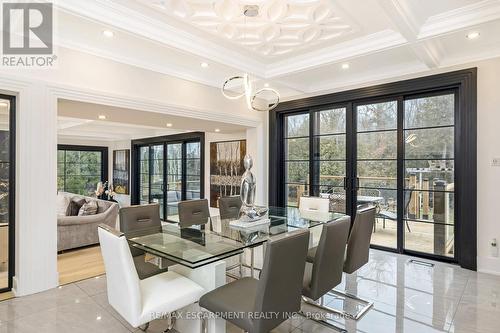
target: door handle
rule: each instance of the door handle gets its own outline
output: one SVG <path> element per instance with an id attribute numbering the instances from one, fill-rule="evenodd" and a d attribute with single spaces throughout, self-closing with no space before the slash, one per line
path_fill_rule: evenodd
<path id="1" fill-rule="evenodd" d="M 347 189 L 347 177 L 343 177 L 343 188 L 345 192 Z"/>
<path id="2" fill-rule="evenodd" d="M 360 180 L 359 182 L 359 177 L 356 177 L 356 186 L 355 184 L 356 191 L 359 190 Z"/>

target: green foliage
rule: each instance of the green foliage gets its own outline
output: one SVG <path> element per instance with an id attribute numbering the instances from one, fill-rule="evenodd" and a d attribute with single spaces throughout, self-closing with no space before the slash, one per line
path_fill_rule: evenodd
<path id="1" fill-rule="evenodd" d="M 370 187 L 395 189 L 397 173 L 397 125 L 398 111 L 396 102 L 385 102 L 358 106 L 356 110 L 357 122 L 357 171 L 361 181 L 361 186 Z M 404 104 L 404 118 L 405 158 L 410 160 L 406 162 L 407 168 L 428 168 L 436 159 L 453 158 L 454 144 L 454 94 L 406 100 Z M 322 111 L 315 114 L 319 123 L 317 133 L 312 133 L 313 147 L 320 147 L 312 159 L 315 168 L 320 168 L 320 185 L 329 185 L 321 188 L 321 192 L 333 191 L 335 187 L 340 187 L 346 172 L 345 166 L 346 150 L 346 109 L 341 108 Z M 309 114 L 286 116 L 285 125 L 285 135 L 286 183 L 309 183 L 309 154 L 310 144 L 309 133 L 310 129 Z M 453 174 L 438 171 L 429 175 L 431 181 L 441 178 L 453 183 Z M 289 186 L 288 198 L 296 203 L 298 186 Z M 449 167 L 453 168 L 453 162 L 438 162 Z M 412 159 L 423 159 L 423 161 L 410 161 Z M 426 129 L 422 127 L 437 127 L 439 128 Z"/>
<path id="2" fill-rule="evenodd" d="M 58 177 L 57 182 L 58 190 L 84 195 L 90 195 L 94 193 L 98 182 L 103 180 L 101 173 L 101 152 L 83 151 L 74 151 L 58 150 Z"/>

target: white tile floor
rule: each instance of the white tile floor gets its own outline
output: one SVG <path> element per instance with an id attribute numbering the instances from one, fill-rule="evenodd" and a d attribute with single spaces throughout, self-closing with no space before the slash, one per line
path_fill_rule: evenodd
<path id="1" fill-rule="evenodd" d="M 408 263 L 409 257 L 378 251 L 372 251 L 370 261 L 357 275 L 346 276 L 342 284 L 338 289 L 346 290 L 363 298 L 374 302 L 374 306 L 364 317 L 357 321 L 341 319 L 330 317 L 330 321 L 350 332 L 382 333 L 405 332 L 496 333 L 500 332 L 500 277 L 468 271 L 452 265 L 437 263 L 434 268 Z M 14 332 L 19 333 L 30 332 L 136 332 L 107 303 L 105 276 L 72 284 L 56 289 L 30 296 L 8 300 L 0 303 L 0 332 Z M 298 317 L 286 322 L 273 331 L 277 332 L 336 332 L 311 320 Z M 154 321 L 148 332 L 162 332 L 168 324 L 163 321 Z M 326 297 L 324 303 L 333 307 L 340 306 L 333 297 Z M 228 333 L 241 332 L 238 328 L 228 324 Z M 315 309 L 304 305 L 303 310 L 319 312 Z"/>

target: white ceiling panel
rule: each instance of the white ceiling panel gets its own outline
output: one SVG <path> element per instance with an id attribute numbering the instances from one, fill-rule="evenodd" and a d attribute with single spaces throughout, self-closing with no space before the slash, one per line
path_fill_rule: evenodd
<path id="1" fill-rule="evenodd" d="M 298 96 L 360 83 L 367 83 L 402 75 L 499 56 L 500 0 L 362 0 L 255 0 L 250 3 L 259 6 L 259 16 L 245 17 L 242 10 L 249 2 L 240 0 L 66 0 L 57 2 L 59 11 L 58 40 L 61 45 L 163 73 L 218 87 L 230 76 L 249 73 L 261 87 L 266 83 L 279 90 L 283 97 Z M 468 40 L 464 35 L 473 30 L 481 32 L 477 40 Z M 115 32 L 115 38 L 106 39 L 101 35 L 104 28 Z M 349 70 L 341 70 L 340 66 L 347 61 L 350 65 Z M 200 68 L 200 62 L 208 62 L 208 68 Z"/>

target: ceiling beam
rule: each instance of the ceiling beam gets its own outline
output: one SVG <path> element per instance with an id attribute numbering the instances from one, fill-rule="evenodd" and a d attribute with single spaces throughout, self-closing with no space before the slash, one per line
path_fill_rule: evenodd
<path id="1" fill-rule="evenodd" d="M 432 47 L 431 42 L 427 41 L 419 41 L 418 36 L 420 28 L 420 25 L 417 18 L 413 15 L 411 10 L 400 0 L 382 0 L 380 3 L 391 21 L 403 36 L 409 43 L 412 50 L 416 57 L 430 69 L 438 68 L 440 64 L 440 56 L 436 47 Z"/>

